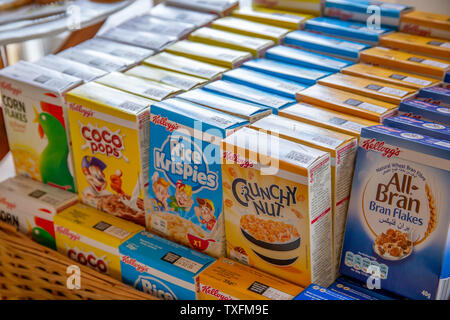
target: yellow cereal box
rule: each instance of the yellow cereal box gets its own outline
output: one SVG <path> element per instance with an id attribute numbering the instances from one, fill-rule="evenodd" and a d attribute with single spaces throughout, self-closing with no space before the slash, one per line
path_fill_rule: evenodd
<path id="1" fill-rule="evenodd" d="M 417 90 L 425 87 L 437 85 L 440 81 L 434 78 L 417 75 L 410 73 L 402 71 L 395 70 L 363 63 L 359 63 L 347 67 L 341 70 L 342 73 L 366 78 L 391 83 L 395 85 L 400 85 L 405 87 L 409 87 Z"/>
<path id="2" fill-rule="evenodd" d="M 61 253 L 78 262 L 102 273 L 109 275 L 117 280 L 121 280 L 121 269 L 119 251 L 119 246 L 137 233 L 143 230 L 144 228 L 135 224 L 99 211 L 95 209 L 82 204 L 77 204 L 59 213 L 54 218 L 55 232 L 57 250 Z"/>
<path id="3" fill-rule="evenodd" d="M 354 93 L 380 100 L 395 104 L 399 104 L 404 100 L 410 98 L 416 94 L 417 90 L 384 82 L 340 73 L 336 73 L 329 76 L 318 81 L 319 84 Z"/>
<path id="4" fill-rule="evenodd" d="M 335 279 L 338 274 L 341 251 L 345 228 L 345 224 L 353 174 L 354 163 L 357 147 L 357 140 L 355 137 L 333 131 L 287 118 L 274 115 L 271 115 L 250 125 L 251 128 L 276 134 L 285 139 L 330 153 L 331 159 L 331 167 L 332 221 L 334 273 Z"/>
<path id="5" fill-rule="evenodd" d="M 239 66 L 246 61 L 252 59 L 252 55 L 248 52 L 221 47 L 188 40 L 181 40 L 166 48 L 166 51 L 170 53 L 179 55 L 220 66 L 230 68 L 234 68 Z"/>
<path id="6" fill-rule="evenodd" d="M 380 37 L 379 44 L 381 46 L 392 48 L 425 55 L 448 60 L 450 59 L 450 42 L 442 39 L 415 35 L 406 33 L 398 32 L 393 32 Z"/>
<path id="7" fill-rule="evenodd" d="M 275 43 L 271 40 L 253 37 L 206 27 L 197 30 L 190 34 L 189 40 L 228 48 L 236 50 L 250 52 L 255 57 L 260 57 L 264 55 L 266 50 L 275 45 Z"/>
<path id="8" fill-rule="evenodd" d="M 450 70 L 450 62 L 445 60 L 433 58 L 423 55 L 381 47 L 374 47 L 360 52 L 360 62 L 368 63 L 385 67 L 397 69 L 432 77 L 439 79 L 443 79 L 447 71 Z"/>
<path id="9" fill-rule="evenodd" d="M 197 300 L 290 300 L 303 290 L 303 288 L 281 279 L 248 266 L 239 263 L 226 258 L 220 258 L 205 269 L 195 278 L 196 288 L 196 296 Z"/>
<path id="10" fill-rule="evenodd" d="M 433 13 L 415 10 L 406 14 L 401 17 L 399 30 L 403 32 L 408 33 L 431 37 L 441 38 L 445 39 L 450 40 L 450 16 L 442 14 L 437 13 Z"/>
<path id="11" fill-rule="evenodd" d="M 233 16 L 244 19 L 276 26 L 284 28 L 296 30 L 297 29 L 303 29 L 306 20 L 315 17 L 311 15 L 292 12 L 279 10 L 270 9 L 262 8 L 245 8 L 245 7 L 233 11 L 232 14 Z"/>
<path id="12" fill-rule="evenodd" d="M 372 121 L 327 109 L 317 106 L 315 106 L 302 102 L 296 104 L 279 111 L 279 115 L 285 117 L 295 120 L 338 132 L 339 132 L 359 138 L 361 133 L 361 129 L 365 127 L 377 125 L 377 122 Z"/>
<path id="13" fill-rule="evenodd" d="M 297 100 L 311 104 L 320 106 L 366 119 L 382 123 L 385 118 L 397 114 L 397 105 L 345 91 L 317 84 L 310 87 L 302 91 L 297 94 Z"/>
<path id="14" fill-rule="evenodd" d="M 328 286 L 333 281 L 332 234 L 330 153 L 302 145 L 282 138 L 249 128 L 243 128 L 224 139 L 222 143 L 222 152 L 223 162 L 222 166 L 224 201 L 225 227 L 228 257 L 301 286 L 306 286 L 313 282 Z"/>
<path id="15" fill-rule="evenodd" d="M 71 133 L 73 139 L 74 163 L 78 186 L 78 191 L 82 202 L 100 210 L 145 226 L 144 193 L 148 186 L 149 130 L 150 107 L 152 100 L 147 99 L 105 86 L 92 81 L 67 93 L 67 99 L 69 103 L 69 118 Z"/>
<path id="16" fill-rule="evenodd" d="M 256 6 L 261 7 L 280 8 L 280 9 L 296 11 L 301 12 L 306 12 L 317 15 L 321 15 L 321 4 L 322 0 L 253 0 L 253 2 Z"/>
<path id="17" fill-rule="evenodd" d="M 213 21 L 212 26 L 213 28 L 227 31 L 254 37 L 258 38 L 262 38 L 271 40 L 278 44 L 282 43 L 284 38 L 291 30 L 289 29 L 274 26 L 270 25 L 247 20 L 234 17 L 226 17 Z"/>

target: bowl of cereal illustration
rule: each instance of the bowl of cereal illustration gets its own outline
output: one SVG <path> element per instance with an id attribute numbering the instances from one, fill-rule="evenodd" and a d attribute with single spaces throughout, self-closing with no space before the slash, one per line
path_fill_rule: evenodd
<path id="1" fill-rule="evenodd" d="M 396 261 L 404 259 L 408 257 L 412 253 L 413 249 L 413 240 L 412 242 L 411 237 L 408 233 L 390 228 L 376 236 L 375 243 L 374 241 L 373 248 L 374 252 L 383 259 L 391 261 Z"/>
<path id="2" fill-rule="evenodd" d="M 297 229 L 293 226 L 284 222 L 259 218 L 253 215 L 246 214 L 240 218 L 241 232 L 244 237 L 248 242 L 253 252 L 260 258 L 271 264 L 283 266 L 289 265 L 293 263 L 297 260 L 299 252 L 297 249 L 299 248 L 301 239 Z"/>

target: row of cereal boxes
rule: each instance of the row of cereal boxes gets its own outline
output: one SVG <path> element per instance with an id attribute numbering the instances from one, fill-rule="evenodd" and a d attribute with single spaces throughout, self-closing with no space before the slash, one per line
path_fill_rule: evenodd
<path id="1" fill-rule="evenodd" d="M 448 217 L 444 214 L 449 205 L 445 196 L 449 167 L 449 89 L 441 81 L 450 67 L 448 42 L 444 39 L 417 37 L 383 28 L 374 29 L 358 22 L 264 9 L 236 9 L 231 16 L 213 20 L 215 16 L 161 4 L 148 14 L 131 20 L 94 39 L 34 63 L 21 62 L 0 71 L 3 108 L 17 173 L 78 194 L 84 204 L 144 227 L 153 233 L 216 258 L 226 256 L 306 288 L 311 283 L 328 286 L 342 273 L 365 282 L 375 268 L 383 288 L 409 298 L 435 299 L 448 297 Z M 98 211 L 84 207 L 54 218 L 73 217 L 44 233 L 41 218 L 21 223 L 37 239 L 52 240 L 61 233 L 76 242 L 57 245 L 64 253 L 123 278 L 127 282 L 151 293 L 153 284 L 124 276 L 125 265 L 138 270 L 147 266 L 153 275 L 166 267 L 144 263 L 130 253 L 140 254 L 152 260 L 136 242 L 120 247 L 135 250 L 122 255 L 122 270 L 101 263 L 103 255 L 80 249 L 82 236 L 92 245 L 117 253 L 118 243 L 134 233 L 109 222 L 88 220 Z M 174 29 L 177 24 L 167 18 L 192 24 L 188 31 L 179 31 L 168 42 L 156 33 Z M 176 266 L 199 271 L 204 265 L 184 258 Z M 154 41 L 152 46 L 131 39 L 137 30 Z M 86 234 L 74 230 L 84 218 L 92 229 Z M 357 173 L 352 175 L 358 148 Z M 410 275 L 417 272 L 418 281 L 412 282 Z M 20 221 L 7 214 L 3 220 Z M 371 47 L 383 40 L 386 47 Z M 416 51 L 434 56 L 416 56 Z M 116 239 L 103 241 L 105 234 Z M 183 256 L 175 252 L 174 261 Z M 146 232 L 146 237 L 161 239 Z M 188 36 L 189 40 L 173 41 Z M 345 227 L 349 202 L 349 218 Z M 404 115 L 392 118 L 399 111 Z"/>

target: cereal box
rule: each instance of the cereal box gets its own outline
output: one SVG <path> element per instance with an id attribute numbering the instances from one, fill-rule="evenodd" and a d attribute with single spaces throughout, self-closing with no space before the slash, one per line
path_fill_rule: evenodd
<path id="1" fill-rule="evenodd" d="M 417 99 L 437 105 L 448 108 L 450 108 L 450 88 L 446 88 L 442 86 L 433 86 L 435 87 L 422 88 L 419 92 L 417 96 Z"/>
<path id="2" fill-rule="evenodd" d="M 119 246 L 120 260 L 123 282 L 139 290 L 157 297 L 164 300 L 196 300 L 196 295 L 194 278 L 216 259 L 213 258 L 145 231 L 141 231 L 123 243 Z"/>
<path id="3" fill-rule="evenodd" d="M 324 14 L 325 16 L 337 18 L 343 20 L 348 20 L 359 21 L 365 23 L 373 15 L 374 11 L 371 7 L 376 7 L 379 13 L 380 22 L 382 26 L 389 27 L 396 29 L 399 27 L 402 15 L 413 10 L 414 8 L 410 6 L 402 4 L 392 3 L 379 1 L 363 0 L 354 1 L 350 0 L 326 0 L 324 4 Z"/>
<path id="4" fill-rule="evenodd" d="M 272 115 L 251 124 L 250 128 L 277 134 L 281 137 L 288 140 L 330 153 L 331 165 L 331 172 L 332 220 L 333 228 L 332 232 L 333 238 L 333 243 L 334 277 L 337 277 L 339 266 L 342 244 L 344 234 L 346 217 L 353 175 L 354 162 L 356 154 L 357 144 L 357 139 L 351 136 L 283 117 Z"/>
<path id="5" fill-rule="evenodd" d="M 149 130 L 148 125 L 150 113 L 149 107 L 153 101 L 144 98 L 92 82 L 66 93 L 69 104 L 69 117 L 72 139 L 75 170 L 77 178 L 79 195 L 82 202 L 93 207 L 116 216 L 132 221 L 145 226 L 144 196 L 148 186 L 148 158 Z"/>
<path id="6" fill-rule="evenodd" d="M 436 38 L 426 37 L 405 33 L 399 32 L 395 32 L 386 35 L 380 38 L 380 45 L 384 47 L 388 47 L 393 49 L 402 50 L 410 52 L 417 53 L 441 59 L 450 59 L 450 42 L 442 39 Z"/>
<path id="7" fill-rule="evenodd" d="M 412 97 L 416 94 L 416 90 L 411 88 L 401 86 L 370 79 L 340 73 L 336 73 L 320 80 L 317 82 L 322 85 L 358 94 L 380 100 L 395 104 L 398 104 L 403 101 Z"/>
<path id="8" fill-rule="evenodd" d="M 173 36 L 159 33 L 155 33 L 133 29 L 133 30 L 119 26 L 118 26 L 98 35 L 98 37 L 127 44 L 144 48 L 149 49 L 155 51 L 160 51 L 169 45 L 177 40 L 177 38 Z"/>
<path id="9" fill-rule="evenodd" d="M 373 288 L 374 289 L 369 289 L 366 284 L 360 282 L 346 277 L 341 276 L 330 286 L 327 289 L 331 291 L 356 300 L 403 300 L 404 298 L 395 295 L 385 290 Z"/>
<path id="10" fill-rule="evenodd" d="M 227 96 L 236 98 L 253 103 L 262 105 L 268 107 L 272 108 L 272 113 L 278 114 L 278 111 L 289 106 L 293 104 L 297 101 L 296 100 L 270 93 L 257 89 L 252 88 L 245 85 L 238 84 L 231 82 L 222 80 L 218 80 L 204 86 L 203 89 Z"/>
<path id="11" fill-rule="evenodd" d="M 302 122 L 327 129 L 328 129 L 359 138 L 363 127 L 376 125 L 379 123 L 358 117 L 316 106 L 301 102 L 279 111 L 279 115 L 285 117 Z"/>
<path id="12" fill-rule="evenodd" d="M 433 13 L 416 10 L 406 14 L 402 16 L 399 30 L 406 33 L 415 34 L 422 36 L 433 37 L 445 39 L 450 40 L 450 16 L 442 14 L 437 13 Z"/>
<path id="13" fill-rule="evenodd" d="M 252 55 L 248 52 L 225 48 L 221 47 L 188 40 L 181 40 L 166 48 L 167 52 L 187 57 L 193 59 L 229 68 L 234 68 L 239 66 L 246 61 L 252 59 Z"/>
<path id="14" fill-rule="evenodd" d="M 154 7 L 150 11 L 150 15 L 163 19 L 181 22 L 194 24 L 197 28 L 209 25 L 212 21 L 218 17 L 216 14 L 200 12 L 196 11 L 179 8 L 172 6 L 168 6 L 163 3 L 161 3 Z"/>
<path id="15" fill-rule="evenodd" d="M 51 54 L 44 57 L 34 63 L 45 68 L 51 69 L 80 79 L 85 82 L 89 82 L 94 80 L 106 74 L 107 72 L 103 70 L 91 67 L 87 65 L 74 61 L 55 55 Z"/>
<path id="16" fill-rule="evenodd" d="M 229 69 L 222 67 L 198 61 L 184 57 L 172 54 L 165 52 L 163 52 L 144 60 L 144 64 L 159 68 L 165 69 L 170 71 L 177 72 L 210 80 L 215 80 L 220 78 L 222 73 Z"/>
<path id="17" fill-rule="evenodd" d="M 271 75 L 285 79 L 298 82 L 307 85 L 312 85 L 316 83 L 318 79 L 319 79 L 324 77 L 332 73 L 326 71 L 302 67 L 300 66 L 273 60 L 263 59 L 254 59 L 243 64 L 244 68 L 250 69 Z"/>
<path id="18" fill-rule="evenodd" d="M 54 218 L 57 251 L 81 264 L 121 281 L 121 268 L 119 250 L 120 245 L 137 233 L 143 230 L 143 227 L 97 210 L 91 207 L 81 204 L 77 204 L 59 213 Z"/>
<path id="19" fill-rule="evenodd" d="M 222 16 L 229 15 L 239 4 L 239 0 L 229 0 L 211 1 L 199 0 L 166 0 L 167 5 L 176 6 L 193 10 L 198 11 L 213 13 L 218 14 L 216 15 Z"/>
<path id="20" fill-rule="evenodd" d="M 270 75 L 260 72 L 245 68 L 236 68 L 238 69 L 231 70 L 223 74 L 222 79 L 228 81 L 248 86 L 267 92 L 293 99 L 296 99 L 296 94 L 306 88 L 307 85 L 293 81 Z"/>
<path id="21" fill-rule="evenodd" d="M 347 59 L 353 61 L 358 61 L 360 51 L 369 48 L 370 46 L 366 44 L 358 42 L 345 40 L 321 34 L 299 30 L 290 33 L 285 37 L 284 44 L 295 48 L 307 50 L 313 52 L 343 59 Z"/>
<path id="22" fill-rule="evenodd" d="M 270 25 L 247 20 L 234 17 L 225 17 L 220 19 L 216 20 L 211 24 L 213 28 L 236 33 L 254 37 L 259 38 L 268 39 L 273 41 L 277 44 L 282 43 L 285 36 L 287 34 L 292 30 L 283 28 Z"/>
<path id="23" fill-rule="evenodd" d="M 158 82 L 186 91 L 199 87 L 207 83 L 208 80 L 197 77 L 187 75 L 162 69 L 157 68 L 145 65 L 141 65 L 132 68 L 125 72 L 126 75 L 128 75 Z"/>
<path id="24" fill-rule="evenodd" d="M 266 50 L 276 44 L 271 40 L 253 37 L 211 28 L 204 27 L 197 30 L 190 34 L 189 40 L 228 48 L 236 50 L 249 52 L 255 57 L 259 57 L 264 56 Z"/>
<path id="25" fill-rule="evenodd" d="M 320 15 L 321 13 L 321 0 L 254 0 L 253 3 L 258 6 L 265 8 L 265 7 L 276 8 L 298 12 L 306 12 L 311 14 Z"/>
<path id="26" fill-rule="evenodd" d="M 441 59 L 431 58 L 427 56 L 381 47 L 374 47 L 361 52 L 360 56 L 362 62 L 383 66 L 385 67 L 397 69 L 432 77 L 442 80 L 447 70 L 450 70 L 450 61 L 443 60 Z"/>
<path id="27" fill-rule="evenodd" d="M 384 126 L 374 126 L 362 130 L 358 151 L 348 215 L 340 268 L 342 274 L 364 282 L 373 287 L 380 288 L 411 299 L 424 299 L 428 300 L 441 299 L 446 300 L 450 298 L 449 282 L 447 267 L 444 262 L 444 257 L 449 251 L 448 243 L 450 218 L 448 211 L 450 201 L 448 194 L 448 183 L 450 179 L 450 144 L 445 141 L 398 129 Z"/>
<path id="28" fill-rule="evenodd" d="M 157 101 L 160 101 L 169 97 L 177 94 L 183 91 L 173 86 L 167 85 L 150 80 L 129 76 L 125 74 L 117 72 L 112 72 L 96 80 L 96 82 L 117 89 L 121 90 L 150 99 Z"/>
<path id="29" fill-rule="evenodd" d="M 253 129 L 244 128 L 224 139 L 222 146 L 222 154 L 224 161 L 222 168 L 224 190 L 225 228 L 227 243 L 227 256 L 230 258 L 304 287 L 314 282 L 329 286 L 333 281 L 332 234 L 330 153 L 318 150 Z"/>
<path id="30" fill-rule="evenodd" d="M 256 269 L 226 258 L 220 258 L 205 269 L 196 278 L 196 291 L 198 300 L 290 300 L 304 289 L 285 280 L 280 279 Z"/>
<path id="31" fill-rule="evenodd" d="M 190 247 L 215 257 L 223 256 L 225 252 L 225 246 L 223 212 L 222 181 L 220 147 L 220 141 L 232 132 L 249 123 L 245 119 L 236 117 L 183 100 L 175 98 L 159 103 L 153 104 L 151 108 L 150 138 L 150 168 L 151 186 L 149 187 L 150 209 L 147 213 L 147 229 L 171 240 Z"/>
<path id="32" fill-rule="evenodd" d="M 345 21 L 333 18 L 325 17 L 317 17 L 306 21 L 305 26 L 305 30 L 320 33 L 332 35 L 341 38 L 366 43 L 372 45 L 378 44 L 380 36 L 392 32 L 392 29 L 387 28 L 367 26 L 367 23 L 363 23 L 350 21 Z"/>
<path id="33" fill-rule="evenodd" d="M 195 29 L 195 25 L 188 23 L 177 21 L 163 19 L 155 17 L 148 15 L 140 15 L 129 20 L 119 25 L 122 28 L 133 30 L 137 30 L 149 32 L 157 34 L 161 34 L 175 37 L 179 39 L 185 38 L 187 35 Z"/>
<path id="34" fill-rule="evenodd" d="M 297 29 L 303 29 L 305 21 L 314 17 L 311 15 L 298 13 L 278 10 L 258 8 L 244 8 L 246 7 L 233 11 L 232 15 L 236 17 L 244 19 L 276 26 L 284 28 L 296 30 Z"/>
<path id="35" fill-rule="evenodd" d="M 388 117 L 384 123 L 387 126 L 402 129 L 410 132 L 414 132 L 419 134 L 428 136 L 433 137 L 439 139 L 450 141 L 450 127 L 429 121 L 422 120 L 409 117 L 405 116 Z"/>
<path id="36" fill-rule="evenodd" d="M 66 59 L 75 61 L 89 66 L 109 72 L 116 71 L 121 71 L 126 69 L 131 66 L 130 61 L 125 59 L 102 52 L 89 49 L 85 49 L 74 47 L 72 47 L 57 54 L 59 56 Z"/>
<path id="37" fill-rule="evenodd" d="M 11 225 L 40 244 L 56 250 L 55 232 L 53 220 L 54 216 L 66 208 L 78 202 L 78 197 L 74 193 L 54 188 L 23 176 L 16 176 L 0 183 L 0 220 Z"/>
<path id="38" fill-rule="evenodd" d="M 386 82 L 393 84 L 411 88 L 417 90 L 426 87 L 438 84 L 439 80 L 429 77 L 422 76 L 405 72 L 372 65 L 362 63 L 358 63 L 347 67 L 341 70 L 342 73 L 365 78 Z"/>
<path id="39" fill-rule="evenodd" d="M 21 61 L 0 71 L 0 87 L 2 95 L 2 105 L 5 123 L 10 149 L 13 156 L 16 174 L 24 175 L 47 184 L 67 190 L 76 192 L 76 184 L 74 180 L 69 130 L 66 105 L 64 94 L 69 90 L 81 84 L 83 80 L 33 64 Z"/>
<path id="40" fill-rule="evenodd" d="M 450 125 L 450 108 L 443 107 L 419 100 L 408 100 L 401 103 L 399 107 L 399 114 L 405 116 L 432 122 L 445 125 L 447 126 Z"/>
<path id="41" fill-rule="evenodd" d="M 96 37 L 78 44 L 76 47 L 99 51 L 121 58 L 128 60 L 130 64 L 137 64 L 141 62 L 145 59 L 154 54 L 153 50 L 118 42 Z"/>
<path id="42" fill-rule="evenodd" d="M 179 98 L 199 104 L 210 108 L 236 116 L 248 120 L 249 122 L 253 122 L 272 113 L 272 109 L 264 106 L 244 101 L 236 98 L 228 97 L 209 91 L 202 89 L 195 89 L 179 95 Z"/>
<path id="43" fill-rule="evenodd" d="M 323 55 L 318 54 L 295 48 L 283 46 L 276 46 L 266 51 L 266 58 L 269 59 L 276 60 L 302 66 L 303 67 L 318 69 L 331 72 L 339 72 L 343 68 L 348 66 L 353 63 L 346 60 L 330 57 Z"/>
<path id="44" fill-rule="evenodd" d="M 382 123 L 385 118 L 397 114 L 397 105 L 383 101 L 371 98 L 361 95 L 333 88 L 324 86 L 317 84 L 306 89 L 298 93 L 298 101 L 320 106 L 337 111 L 360 117 L 365 119 Z"/>
<path id="45" fill-rule="evenodd" d="M 306 300 L 310 301 L 325 300 L 356 300 L 349 296 L 341 294 L 332 290 L 326 288 L 315 284 L 311 284 L 300 293 L 300 294 L 296 296 L 293 300 Z"/>

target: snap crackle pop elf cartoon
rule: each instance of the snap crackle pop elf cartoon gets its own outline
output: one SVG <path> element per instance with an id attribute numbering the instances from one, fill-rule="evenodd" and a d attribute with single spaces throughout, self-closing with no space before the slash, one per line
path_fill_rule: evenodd
<path id="1" fill-rule="evenodd" d="M 152 205 L 147 213 L 146 221 L 147 229 L 171 240 L 216 257 L 224 256 L 225 250 L 223 212 L 222 182 L 220 148 L 220 142 L 224 137 L 237 128 L 248 123 L 246 121 L 178 98 L 174 98 L 152 105 L 150 128 L 151 137 L 150 142 L 150 161 L 149 176 L 152 184 L 149 190 L 149 197 Z"/>

